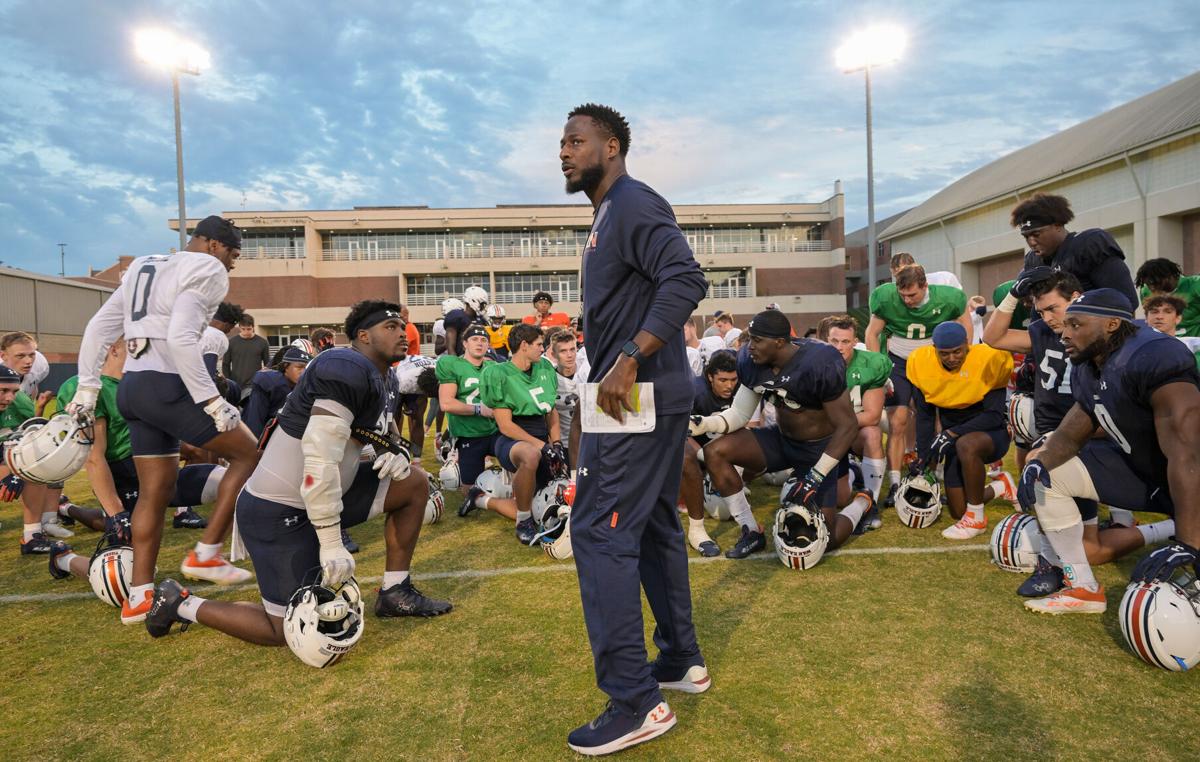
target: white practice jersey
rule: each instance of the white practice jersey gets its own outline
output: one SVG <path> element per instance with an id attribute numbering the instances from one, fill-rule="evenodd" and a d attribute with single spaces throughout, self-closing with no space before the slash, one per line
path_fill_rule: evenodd
<path id="1" fill-rule="evenodd" d="M 216 355 L 218 368 L 228 350 L 229 345 L 228 336 L 215 327 L 210 325 L 205 327 L 204 331 L 201 338 L 201 353 L 203 356 L 212 355 Z"/>
<path id="2" fill-rule="evenodd" d="M 704 363 L 699 348 L 689 346 L 685 348 L 689 365 L 694 375 L 699 376 L 703 374 Z"/>
<path id="3" fill-rule="evenodd" d="M 82 341 L 79 359 L 79 386 L 99 388 L 99 372 L 106 349 L 121 334 L 135 348 L 146 345 L 140 356 L 127 355 L 125 372 L 154 371 L 179 374 L 194 402 L 199 403 L 219 395 L 204 365 L 202 357 L 202 335 L 228 291 L 228 274 L 219 259 L 205 253 L 184 251 L 169 255 L 150 255 L 135 259 L 123 277 L 121 284 L 89 322 Z"/>
<path id="4" fill-rule="evenodd" d="M 560 430 L 562 436 L 565 441 L 569 434 L 571 423 L 578 398 L 578 385 L 586 380 L 581 374 L 577 363 L 575 375 L 571 377 L 566 376 L 556 369 L 556 375 L 558 384 L 555 404 L 555 408 L 559 414 Z"/>
<path id="5" fill-rule="evenodd" d="M 393 367 L 392 371 L 395 376 L 399 386 L 399 393 L 403 395 L 420 394 L 417 379 L 425 369 L 434 367 L 436 363 L 435 359 L 419 355 L 411 355 L 406 357 Z"/>
<path id="6" fill-rule="evenodd" d="M 21 380 L 20 389 L 31 397 L 36 398 L 39 392 L 39 384 L 46 379 L 49 374 L 50 368 L 48 361 L 44 355 L 39 351 L 35 351 L 35 358 L 30 370 Z"/>
<path id="7" fill-rule="evenodd" d="M 935 271 L 926 274 L 926 280 L 928 285 L 934 285 L 951 286 L 962 291 L 962 286 L 960 281 L 954 273 L 949 271 Z"/>
<path id="8" fill-rule="evenodd" d="M 708 365 L 709 360 L 714 352 L 727 348 L 725 342 L 724 338 L 718 335 L 702 338 L 699 343 L 699 350 L 702 368 Z"/>

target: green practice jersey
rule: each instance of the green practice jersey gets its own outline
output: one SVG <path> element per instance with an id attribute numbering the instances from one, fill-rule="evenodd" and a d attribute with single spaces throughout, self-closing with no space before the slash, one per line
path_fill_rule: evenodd
<path id="1" fill-rule="evenodd" d="M 546 415 L 553 410 L 557 394 L 557 372 L 547 358 L 541 357 L 531 368 L 531 372 L 523 372 L 510 361 L 491 365 L 485 369 L 482 375 L 482 400 L 491 408 L 509 409 L 514 417 Z"/>
<path id="2" fill-rule="evenodd" d="M 35 416 L 35 403 L 29 395 L 22 391 L 18 391 L 13 400 L 5 410 L 0 413 L 0 435 L 6 436 L 27 420 Z"/>
<path id="3" fill-rule="evenodd" d="M 480 367 L 476 367 L 464 358 L 446 353 L 438 358 L 435 368 L 436 377 L 439 383 L 452 383 L 457 386 L 456 399 L 468 405 L 483 404 L 480 398 L 482 370 L 495 363 L 486 359 Z M 474 415 L 467 416 L 447 413 L 450 433 L 456 437 L 471 438 L 489 436 L 497 431 L 497 427 L 493 419 Z"/>
<path id="4" fill-rule="evenodd" d="M 1012 315 L 1010 326 L 1013 329 L 1018 329 L 1027 330 L 1032 317 L 1030 311 L 1026 306 L 1024 302 L 1020 301 L 1017 306 Z M 993 292 L 993 303 L 997 308 L 1000 304 L 1010 292 L 1016 280 L 1010 280 L 997 286 Z"/>
<path id="5" fill-rule="evenodd" d="M 106 420 L 106 439 L 107 443 L 105 459 L 110 462 L 123 460 L 132 456 L 132 452 L 127 423 L 118 410 L 117 399 L 118 379 L 101 375 L 102 386 L 96 403 L 95 418 Z M 59 388 L 57 395 L 61 409 L 65 409 L 72 400 L 77 390 L 78 377 L 74 376 L 65 381 Z"/>
<path id="6" fill-rule="evenodd" d="M 1200 275 L 1182 276 L 1173 295 L 1183 299 L 1187 305 L 1184 310 L 1181 322 L 1176 332 L 1176 336 L 1200 337 Z M 1152 294 L 1147 287 L 1141 287 L 1140 294 L 1143 301 Z"/>
<path id="7" fill-rule="evenodd" d="M 847 386 L 856 414 L 863 411 L 862 397 L 866 391 L 885 387 L 893 366 L 892 361 L 883 354 L 855 348 L 851 361 L 847 365 L 846 372 Z"/>
<path id="8" fill-rule="evenodd" d="M 872 316 L 882 319 L 885 323 L 884 333 L 888 336 L 888 351 L 899 357 L 906 358 L 918 347 L 931 344 L 933 329 L 940 323 L 957 320 L 965 312 L 967 299 L 962 290 L 951 286 L 929 285 L 926 301 L 913 309 L 905 305 L 894 283 L 879 285 L 872 293 L 870 299 L 870 309 Z"/>

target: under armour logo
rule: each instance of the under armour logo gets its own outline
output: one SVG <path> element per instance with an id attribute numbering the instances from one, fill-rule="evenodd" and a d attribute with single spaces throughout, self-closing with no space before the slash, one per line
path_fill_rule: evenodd
<path id="1" fill-rule="evenodd" d="M 1107 388 L 1107 382 L 1102 380 L 1100 384 L 1100 389 L 1102 390 L 1106 390 Z"/>
<path id="2" fill-rule="evenodd" d="M 286 526 L 290 527 L 299 524 L 300 516 L 291 516 L 283 519 L 282 523 Z"/>
<path id="3" fill-rule="evenodd" d="M 588 476 L 589 472 L 587 468 L 583 467 L 578 470 L 578 475 L 584 477 Z"/>
<path id="4" fill-rule="evenodd" d="M 780 383 L 786 383 L 790 381 L 790 376 L 784 375 L 786 376 L 782 376 L 779 380 Z"/>

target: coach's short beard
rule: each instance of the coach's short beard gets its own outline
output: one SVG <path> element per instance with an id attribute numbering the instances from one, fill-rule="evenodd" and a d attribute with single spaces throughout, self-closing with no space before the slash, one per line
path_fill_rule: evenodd
<path id="1" fill-rule="evenodd" d="M 582 191 L 590 195 L 598 187 L 602 180 L 604 175 L 604 169 L 599 165 L 593 165 L 593 166 L 581 169 L 579 175 L 578 181 L 574 182 L 568 179 L 566 183 L 566 194 L 572 194 L 577 193 Z"/>

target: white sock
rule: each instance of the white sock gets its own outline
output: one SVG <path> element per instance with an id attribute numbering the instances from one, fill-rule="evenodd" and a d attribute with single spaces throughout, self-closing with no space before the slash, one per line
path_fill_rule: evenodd
<path id="1" fill-rule="evenodd" d="M 894 486 L 900 484 L 900 471 L 896 470 L 891 470 L 888 472 L 890 484 Z"/>
<path id="2" fill-rule="evenodd" d="M 520 511 L 518 510 L 516 514 L 516 522 L 519 523 L 523 521 L 528 520 L 532 518 L 532 511 Z"/>
<path id="3" fill-rule="evenodd" d="M 189 508 L 188 506 L 175 507 L 175 511 L 174 515 L 178 516 L 186 513 Z"/>
<path id="4" fill-rule="evenodd" d="M 995 480 L 989 484 L 994 494 L 994 499 L 1004 499 L 1006 488 L 1004 482 L 999 480 Z"/>
<path id="5" fill-rule="evenodd" d="M 42 525 L 39 521 L 38 523 L 27 523 L 23 525 L 23 540 L 26 542 L 32 540 L 34 534 L 42 532 Z"/>
<path id="6" fill-rule="evenodd" d="M 210 560 L 216 557 L 221 552 L 222 544 L 206 544 L 201 542 L 197 542 L 194 549 L 198 560 L 202 562 Z"/>
<path id="7" fill-rule="evenodd" d="M 863 458 L 861 466 L 866 489 L 871 492 L 874 499 L 878 500 L 881 493 L 883 478 L 886 467 L 886 461 L 881 458 Z"/>
<path id="8" fill-rule="evenodd" d="M 206 600 L 196 596 L 190 595 L 181 600 L 178 611 L 179 616 L 189 622 L 198 622 L 197 614 L 200 607 Z"/>
<path id="9" fill-rule="evenodd" d="M 485 492 L 483 492 L 475 498 L 474 503 L 475 507 L 480 509 L 487 510 L 491 495 Z"/>
<path id="10" fill-rule="evenodd" d="M 698 550 L 700 545 L 705 542 L 712 541 L 705 528 L 704 519 L 692 519 L 689 517 L 688 521 L 689 525 L 688 530 L 688 540 L 692 547 Z"/>
<path id="11" fill-rule="evenodd" d="M 1162 521 L 1148 524 L 1139 525 L 1136 527 L 1143 536 L 1145 540 L 1145 544 L 1149 545 L 1169 539 L 1175 533 L 1175 523 L 1173 519 L 1170 519 Z"/>
<path id="12" fill-rule="evenodd" d="M 53 511 L 43 512 L 41 518 L 41 523 L 44 524 L 59 523 L 59 516 L 57 510 Z"/>
<path id="13" fill-rule="evenodd" d="M 1040 552 L 1040 556 L 1053 566 L 1060 568 L 1062 567 L 1062 561 L 1044 533 L 1039 526 Z"/>
<path id="14" fill-rule="evenodd" d="M 396 585 L 401 584 L 410 577 L 409 571 L 384 571 L 382 583 L 382 589 L 386 590 Z"/>
<path id="15" fill-rule="evenodd" d="M 986 522 L 986 517 L 983 504 L 968 504 L 963 518 L 968 521 L 975 523 Z"/>
<path id="16" fill-rule="evenodd" d="M 58 505 L 57 514 L 60 519 L 64 517 L 69 517 L 69 507 L 73 504 L 69 502 Z"/>
<path id="17" fill-rule="evenodd" d="M 747 527 L 751 531 L 758 531 L 758 524 L 753 514 L 747 498 L 743 491 L 740 489 L 732 495 L 723 498 L 728 501 L 730 508 L 730 512 L 739 525 Z"/>
<path id="18" fill-rule="evenodd" d="M 860 496 L 851 501 L 847 506 L 840 511 L 840 515 L 848 518 L 851 522 L 852 527 L 857 526 L 868 507 L 868 502 L 865 498 Z"/>
<path id="19" fill-rule="evenodd" d="M 73 552 L 69 552 L 61 555 L 55 560 L 56 567 L 62 571 L 70 573 L 70 561 L 79 555 Z"/>
<path id="20" fill-rule="evenodd" d="M 148 595 L 153 595 L 154 589 L 153 583 L 150 584 L 130 586 L 129 601 L 135 606 L 141 603 L 144 598 Z"/>
<path id="21" fill-rule="evenodd" d="M 1046 535 L 1054 549 L 1062 560 L 1062 566 L 1065 580 L 1069 586 L 1086 588 L 1093 591 L 1098 589 L 1098 584 L 1087 561 L 1083 541 L 1083 524 L 1079 522 L 1061 530 L 1047 532 Z"/>

